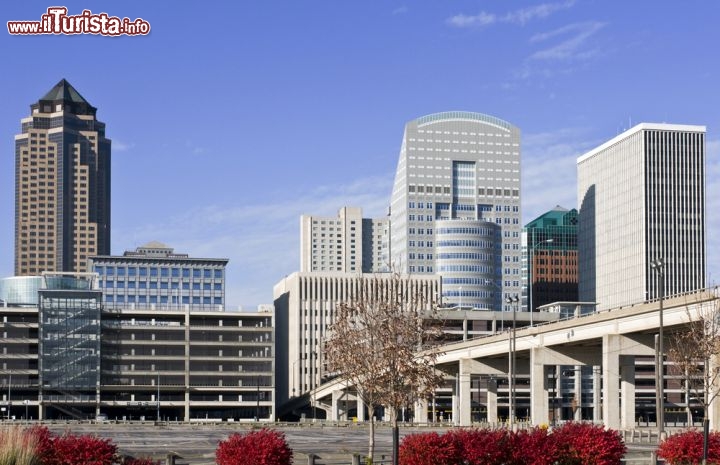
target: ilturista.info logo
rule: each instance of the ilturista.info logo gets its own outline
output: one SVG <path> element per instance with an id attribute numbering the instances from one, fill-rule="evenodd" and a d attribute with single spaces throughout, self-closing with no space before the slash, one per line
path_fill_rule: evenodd
<path id="1" fill-rule="evenodd" d="M 106 13 L 94 13 L 90 10 L 83 10 L 81 14 L 75 15 L 68 15 L 67 7 L 56 6 L 47 8 L 47 13 L 42 15 L 40 21 L 7 21 L 9 35 L 65 35 L 88 34 L 111 36 L 126 36 L 147 35 L 151 31 L 150 23 L 140 18 L 132 20 L 126 17 L 122 18 L 115 16 L 110 16 Z"/>

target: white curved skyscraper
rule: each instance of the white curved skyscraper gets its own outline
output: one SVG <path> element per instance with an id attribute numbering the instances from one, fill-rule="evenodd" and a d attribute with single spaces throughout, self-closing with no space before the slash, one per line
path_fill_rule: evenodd
<path id="1" fill-rule="evenodd" d="M 501 288 L 504 296 L 521 295 L 520 130 L 499 118 L 474 112 L 452 111 L 423 116 L 406 124 L 399 159 L 391 201 L 391 262 L 396 269 L 412 274 L 439 273 L 443 280 L 443 304 L 500 310 L 501 295 L 487 296 Z M 501 248 L 488 247 L 488 252 L 502 255 L 494 259 L 479 251 L 477 244 L 468 249 L 454 252 L 453 259 L 462 257 L 462 263 L 450 264 L 444 272 L 438 269 L 436 221 L 442 221 L 445 228 L 455 220 L 477 231 L 489 230 L 488 221 L 500 227 Z M 472 277 L 460 270 L 483 270 Z M 473 284 L 463 286 L 464 279 L 471 279 Z"/>

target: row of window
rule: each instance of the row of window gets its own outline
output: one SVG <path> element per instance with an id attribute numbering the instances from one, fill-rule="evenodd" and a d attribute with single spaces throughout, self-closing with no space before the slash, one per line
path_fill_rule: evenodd
<path id="1" fill-rule="evenodd" d="M 126 281 L 99 280 L 99 285 L 102 289 L 104 283 L 104 288 L 131 289 L 180 289 L 180 283 L 176 282 L 169 283 L 167 282 L 161 282 L 151 281 L 152 282 L 141 281 L 137 282 L 133 281 L 124 282 Z M 211 290 L 222 291 L 222 283 L 213 283 L 211 288 L 211 283 L 207 282 L 202 284 L 202 290 Z M 183 290 L 190 290 L 191 287 L 189 282 L 183 282 L 181 286 Z M 201 286 L 199 282 L 196 282 L 192 284 L 192 290 L 200 290 Z"/>
<path id="2" fill-rule="evenodd" d="M 198 268 L 163 267 L 129 266 L 108 266 L 96 265 L 93 270 L 101 275 L 124 277 L 124 276 L 133 277 L 137 276 L 144 277 L 148 276 L 155 277 L 191 278 L 189 277 L 197 278 L 212 279 L 210 278 L 222 279 L 223 275 L 223 269 L 218 269 L 206 268 L 202 269 Z"/>
<path id="3" fill-rule="evenodd" d="M 433 272 L 433 266 L 416 266 L 412 265 L 410 266 L 409 267 L 409 272 L 412 273 L 417 272 L 422 273 L 426 272 L 431 273 Z"/>
<path id="4" fill-rule="evenodd" d="M 132 304 L 136 303 L 141 305 L 144 304 L 171 304 L 175 305 L 179 304 L 177 296 L 173 296 L 170 301 L 168 296 L 152 296 L 138 295 L 140 296 L 130 295 L 126 296 L 122 295 L 105 295 L 105 302 L 107 303 L 126 304 L 124 303 Z M 197 305 L 201 304 L 206 305 L 222 305 L 223 302 L 221 297 L 182 296 L 180 303 Z"/>

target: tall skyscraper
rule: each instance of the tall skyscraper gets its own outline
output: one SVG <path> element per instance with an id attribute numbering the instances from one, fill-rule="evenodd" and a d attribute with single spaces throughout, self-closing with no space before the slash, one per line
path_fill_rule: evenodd
<path id="1" fill-rule="evenodd" d="M 521 288 L 520 133 L 519 129 L 500 119 L 479 113 L 454 111 L 428 115 L 407 123 L 402 142 L 391 202 L 391 263 L 401 271 L 412 274 L 439 273 L 442 277 L 443 304 L 497 310 L 511 310 L 501 297 L 521 295 Z"/>
<path id="2" fill-rule="evenodd" d="M 528 288 L 527 305 L 534 311 L 540 306 L 554 302 L 578 302 L 578 276 L 577 243 L 578 213 L 576 209 L 569 210 L 558 206 L 525 225 L 526 247 L 529 273 L 527 278 L 530 284 Z"/>
<path id="3" fill-rule="evenodd" d="M 644 123 L 634 127 L 578 158 L 578 198 L 581 203 L 578 244 L 579 248 L 579 298 L 583 301 L 597 301 L 599 310 L 659 298 L 659 278 L 664 278 L 665 296 L 701 289 L 705 286 L 706 261 L 705 208 L 705 126 Z M 657 272 L 651 265 L 654 260 L 664 260 L 662 273 Z"/>
<path id="4" fill-rule="evenodd" d="M 357 207 L 342 207 L 336 217 L 323 217 L 307 215 L 301 216 L 301 272 L 322 272 L 333 271 L 353 273 L 371 273 L 388 271 L 389 253 L 389 218 L 362 218 L 362 209 Z"/>
<path id="5" fill-rule="evenodd" d="M 15 136 L 16 156 L 15 241 L 15 275 L 38 275 L 45 271 L 86 271 L 88 256 L 110 254 L 110 163 L 111 141 L 105 137 L 105 124 L 96 119 L 96 108 L 90 105 L 64 78 L 36 103 L 31 105 L 31 116 L 21 119 L 21 133 Z"/>

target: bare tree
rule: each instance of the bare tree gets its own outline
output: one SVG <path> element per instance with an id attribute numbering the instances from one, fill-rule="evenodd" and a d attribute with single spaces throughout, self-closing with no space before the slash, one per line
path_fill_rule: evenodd
<path id="1" fill-rule="evenodd" d="M 337 306 L 334 321 L 331 325 L 325 347 L 328 368 L 347 380 L 347 385 L 355 387 L 358 396 L 369 409 L 370 425 L 368 461 L 372 463 L 374 452 L 374 410 L 381 406 L 388 409 L 393 428 L 394 450 L 393 462 L 397 463 L 397 451 L 398 413 L 403 407 L 410 406 L 417 399 L 427 398 L 442 381 L 442 377 L 435 369 L 436 354 L 431 351 L 422 351 L 438 339 L 441 329 L 437 322 L 434 302 L 426 283 L 393 273 L 392 275 L 377 275 L 359 280 L 358 288 L 354 298 Z"/>
<path id="2" fill-rule="evenodd" d="M 683 387 L 686 399 L 688 419 L 692 421 L 690 406 L 690 398 L 696 398 L 703 407 L 704 453 L 704 463 L 707 456 L 707 436 L 709 428 L 709 406 L 720 394 L 720 302 L 716 299 L 711 301 L 697 304 L 697 310 L 692 312 L 687 308 L 688 321 L 681 330 L 673 334 L 667 354 L 668 358 L 672 363 L 672 368 L 683 380 Z"/>

